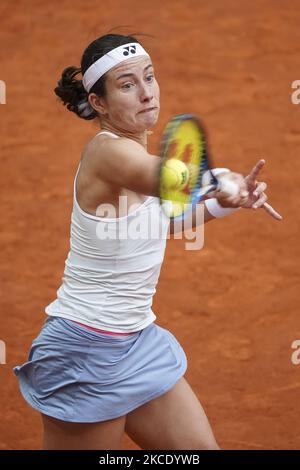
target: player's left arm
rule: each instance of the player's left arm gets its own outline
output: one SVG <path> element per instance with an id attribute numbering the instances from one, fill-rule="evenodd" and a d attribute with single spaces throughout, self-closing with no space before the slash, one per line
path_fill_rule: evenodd
<path id="1" fill-rule="evenodd" d="M 182 223 L 179 222 L 175 223 L 173 219 L 170 219 L 169 231 L 171 235 L 172 234 L 181 232 L 185 229 L 192 228 L 202 225 L 216 218 L 207 210 L 203 200 L 193 207 L 191 213 L 187 215 Z"/>
<path id="2" fill-rule="evenodd" d="M 259 208 L 263 208 L 269 215 L 277 220 L 282 220 L 283 217 L 269 204 L 266 203 L 268 198 L 265 192 L 267 185 L 265 182 L 258 181 L 257 178 L 259 173 L 265 164 L 265 160 L 259 160 L 257 164 L 253 167 L 248 176 L 244 178 L 240 173 L 228 172 L 223 174 L 219 174 L 219 177 L 225 177 L 235 182 L 239 187 L 239 192 L 237 196 L 224 197 L 221 192 L 219 195 L 217 191 L 209 195 L 215 197 L 220 205 L 225 208 L 241 208 L 257 210 Z M 194 228 L 215 219 L 215 218 L 208 210 L 203 200 L 201 200 L 193 209 L 186 219 L 185 224 L 186 227 Z M 180 225 L 176 225 L 171 219 L 170 228 L 170 233 L 174 233 L 180 231 Z"/>

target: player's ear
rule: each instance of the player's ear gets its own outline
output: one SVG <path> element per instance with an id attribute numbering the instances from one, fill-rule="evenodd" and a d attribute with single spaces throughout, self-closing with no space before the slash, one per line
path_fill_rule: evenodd
<path id="1" fill-rule="evenodd" d="M 107 104 L 104 97 L 101 97 L 95 94 L 96 93 L 91 93 L 88 98 L 89 101 L 91 105 L 99 114 L 104 116 L 108 114 L 108 109 Z"/>

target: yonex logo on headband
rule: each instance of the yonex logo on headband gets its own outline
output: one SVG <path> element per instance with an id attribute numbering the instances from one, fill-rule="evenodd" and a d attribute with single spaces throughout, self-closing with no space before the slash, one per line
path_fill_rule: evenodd
<path id="1" fill-rule="evenodd" d="M 83 79 L 83 85 L 86 91 L 89 92 L 93 86 L 98 80 L 102 76 L 112 68 L 127 59 L 132 57 L 145 56 L 150 56 L 139 43 L 129 43 L 124 45 L 119 46 L 106 54 L 91 65 L 84 74 Z"/>
<path id="2" fill-rule="evenodd" d="M 124 49 L 123 54 L 124 56 L 128 56 L 131 52 L 131 54 L 135 54 L 136 52 L 136 47 L 135 45 L 131 45 L 133 46 L 124 47 L 125 51 Z"/>

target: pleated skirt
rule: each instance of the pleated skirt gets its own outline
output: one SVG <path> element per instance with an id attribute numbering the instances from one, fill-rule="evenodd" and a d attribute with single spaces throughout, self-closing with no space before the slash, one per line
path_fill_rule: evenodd
<path id="1" fill-rule="evenodd" d="M 35 409 L 49 416 L 69 422 L 98 422 L 120 417 L 170 390 L 184 374 L 187 368 L 187 358 L 183 349 L 172 333 L 154 322 L 143 329 L 130 335 L 114 336 L 90 330 L 72 321 L 59 317 L 49 316 L 37 337 L 33 340 L 29 353 L 27 362 L 13 369 L 18 379 L 21 392 L 25 400 Z"/>

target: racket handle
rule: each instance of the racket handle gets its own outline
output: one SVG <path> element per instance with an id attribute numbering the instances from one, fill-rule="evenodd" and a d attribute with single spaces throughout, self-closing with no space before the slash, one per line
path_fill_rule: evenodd
<path id="1" fill-rule="evenodd" d="M 202 182 L 202 187 L 199 192 L 199 196 L 206 194 L 207 198 L 215 198 L 217 194 L 222 193 L 223 197 L 232 197 L 238 194 L 239 190 L 239 186 L 234 182 L 227 179 L 224 173 L 228 173 L 231 171 L 227 168 L 214 168 L 203 173 Z M 211 173 L 214 177 L 214 181 L 212 181 Z"/>

